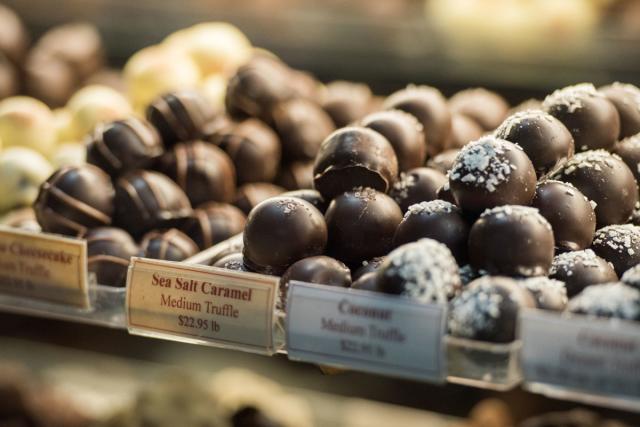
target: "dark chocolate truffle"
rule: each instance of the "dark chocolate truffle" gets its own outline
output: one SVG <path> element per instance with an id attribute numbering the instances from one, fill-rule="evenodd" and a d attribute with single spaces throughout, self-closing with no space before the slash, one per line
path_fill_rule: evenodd
<path id="1" fill-rule="evenodd" d="M 173 261 L 181 261 L 194 255 L 198 252 L 198 246 L 188 236 L 176 229 L 171 229 L 162 231 L 152 231 L 144 235 L 141 244 L 141 249 L 144 257 L 155 259 Z"/>
<path id="2" fill-rule="evenodd" d="M 380 266 L 383 262 L 386 257 L 382 256 L 380 257 L 376 257 L 370 260 L 366 260 L 362 262 L 360 266 L 352 273 L 353 281 L 357 279 L 368 273 L 377 271 Z"/>
<path id="3" fill-rule="evenodd" d="M 107 174 L 96 167 L 91 165 L 65 167 L 58 170 L 42 184 L 37 198 L 34 204 L 34 208 L 38 222 L 44 231 L 75 236 L 83 235 L 89 228 L 111 225 L 114 208 L 114 188 Z"/>
<path id="4" fill-rule="evenodd" d="M 596 150 L 578 154 L 571 159 L 557 172 L 552 176 L 556 179 L 571 183 L 590 200 L 596 203 L 595 211 L 598 227 L 614 224 L 620 224 L 626 222 L 630 217 L 638 200 L 638 187 L 632 173 L 624 162 L 617 156 L 603 150 Z"/>
<path id="5" fill-rule="evenodd" d="M 473 119 L 486 131 L 490 131 L 498 127 L 508 114 L 509 105 L 505 99 L 496 93 L 483 88 L 473 88 L 460 91 L 453 95 L 449 101 L 449 106 L 452 112 L 465 115 Z"/>
<path id="6" fill-rule="evenodd" d="M 620 133 L 620 118 L 614 105 L 595 89 L 592 84 L 585 83 L 557 90 L 552 94 L 546 97 L 543 103 L 543 109 L 563 123 L 573 136 L 576 152 L 598 149 L 609 149 L 615 144 Z"/>
<path id="7" fill-rule="evenodd" d="M 277 275 L 281 274 L 292 264 L 300 259 L 322 254 L 327 244 L 327 226 L 321 213 L 311 204 L 301 199 L 293 197 L 274 197 L 259 204 L 249 214 L 243 236 L 244 244 L 243 253 L 246 265 L 252 270 L 260 273 Z"/>
<path id="8" fill-rule="evenodd" d="M 570 184 L 559 181 L 549 180 L 539 183 L 536 189 L 536 194 L 532 202 L 532 207 L 537 208 L 542 216 L 551 224 L 554 234 L 556 250 L 561 251 L 574 251 L 588 248 L 591 244 L 596 227 L 596 216 L 591 202 L 578 190 Z"/>
<path id="9" fill-rule="evenodd" d="M 458 149 L 448 149 L 431 158 L 427 163 L 427 166 L 431 168 L 435 169 L 443 173 L 443 174 L 447 174 L 451 169 L 460 150 Z"/>
<path id="10" fill-rule="evenodd" d="M 467 212 L 480 213 L 485 209 L 507 204 L 522 205 L 528 205 L 535 195 L 536 175 L 533 165 L 520 146 L 491 136 L 487 136 L 469 144 L 460 151 L 449 174 L 449 184 L 457 205 Z"/>
<path id="11" fill-rule="evenodd" d="M 627 270 L 622 276 L 620 280 L 624 283 L 639 290 L 640 290 L 640 264 L 639 264 Z"/>
<path id="12" fill-rule="evenodd" d="M 598 256 L 590 249 L 568 252 L 557 255 L 554 259 L 550 271 L 550 278 L 564 282 L 567 290 L 567 294 L 569 298 L 573 297 L 579 293 L 586 287 L 591 285 L 610 282 L 618 280 L 618 277 L 612 265 L 602 258 Z"/>
<path id="13" fill-rule="evenodd" d="M 623 139 L 634 135 L 640 133 L 640 88 L 631 84 L 615 82 L 613 84 L 602 87 L 599 90 L 614 106 L 618 112 L 620 119 L 620 133 L 617 139 Z"/>
<path id="14" fill-rule="evenodd" d="M 400 174 L 400 178 L 393 186 L 389 194 L 398 204 L 404 213 L 410 206 L 414 204 L 437 199 L 437 192 L 447 181 L 447 177 L 442 173 L 436 169 L 425 167 L 419 167 Z"/>
<path id="15" fill-rule="evenodd" d="M 325 215 L 329 234 L 328 253 L 351 266 L 373 258 L 387 254 L 392 248 L 392 242 L 395 231 L 402 218 L 401 210 L 395 202 L 388 196 L 369 188 L 359 188 L 336 197 L 330 204 Z"/>
<path id="16" fill-rule="evenodd" d="M 283 307 L 285 306 L 289 287 L 291 281 L 298 281 L 323 285 L 347 288 L 352 284 L 351 276 L 349 268 L 341 262 L 333 258 L 326 256 L 315 256 L 302 259 L 294 263 L 285 271 L 280 280 L 279 293 L 280 291 L 280 301 Z"/>
<path id="17" fill-rule="evenodd" d="M 263 201 L 285 192 L 285 189 L 270 183 L 259 182 L 255 183 L 251 183 L 245 184 L 239 187 L 236 192 L 236 197 L 233 203 L 238 208 L 247 215 L 257 205 Z"/>
<path id="18" fill-rule="evenodd" d="M 430 238 L 446 245 L 460 264 L 464 264 L 467 259 L 467 244 L 469 233 L 469 227 L 459 208 L 448 202 L 440 200 L 434 200 L 411 205 L 408 209 L 394 236 L 394 246 L 398 246 L 424 238 Z"/>
<path id="19" fill-rule="evenodd" d="M 236 253 L 229 254 L 219 259 L 211 265 L 212 266 L 229 270 L 247 272 L 249 271 L 244 264 L 244 259 L 242 253 L 238 252 Z"/>
<path id="20" fill-rule="evenodd" d="M 96 274 L 97 284 L 118 287 L 125 286 L 126 279 L 130 258 L 139 254 L 139 249 L 132 237 L 125 231 L 121 229 L 112 227 L 99 227 L 91 230 L 83 237 L 87 240 L 88 272 Z"/>
<path id="21" fill-rule="evenodd" d="M 539 178 L 554 170 L 574 154 L 574 142 L 571 133 L 558 119 L 542 111 L 536 110 L 530 110 L 517 113 L 507 118 L 496 130 L 494 134 L 498 138 L 512 142 L 521 146 L 531 161 Z"/>
<path id="22" fill-rule="evenodd" d="M 445 149 L 451 130 L 451 114 L 446 100 L 440 91 L 432 87 L 426 86 L 410 86 L 392 94 L 385 100 L 383 107 L 386 109 L 397 109 L 405 111 L 415 116 L 423 126 L 427 147 L 427 151 L 430 156 L 433 156 Z"/>
<path id="23" fill-rule="evenodd" d="M 372 92 L 366 84 L 344 81 L 334 81 L 326 85 L 321 103 L 322 107 L 329 115 L 332 119 L 336 127 L 341 128 L 350 125 L 363 117 L 370 112 L 372 99 Z"/>
<path id="24" fill-rule="evenodd" d="M 484 131 L 478 123 L 466 115 L 454 113 L 452 115 L 451 132 L 445 147 L 448 148 L 461 148 L 470 142 L 474 141 L 482 137 L 484 133 Z"/>
<path id="25" fill-rule="evenodd" d="M 468 284 L 460 295 L 452 301 L 450 305 L 448 326 L 451 336 L 491 342 L 506 343 L 515 340 L 517 319 L 520 310 L 526 308 L 535 308 L 536 304 L 531 293 L 519 285 L 517 281 L 511 278 L 496 276 L 484 276 Z"/>
<path id="26" fill-rule="evenodd" d="M 457 204 L 457 203 L 454 197 L 449 184 L 449 183 L 448 179 L 443 186 L 439 188 L 436 194 L 436 199 L 447 201 L 453 204 Z"/>
<path id="27" fill-rule="evenodd" d="M 275 181 L 275 183 L 288 190 L 311 189 L 313 188 L 314 173 L 313 175 L 314 161 L 307 161 L 305 162 L 292 162 L 287 164 L 281 165 L 278 175 Z"/>
<path id="28" fill-rule="evenodd" d="M 51 107 L 59 107 L 64 106 L 77 88 L 79 82 L 78 78 L 69 64 L 49 53 L 38 49 L 33 49 L 28 55 L 24 65 L 24 87 L 27 94 L 41 100 Z"/>
<path id="29" fill-rule="evenodd" d="M 290 191 L 283 193 L 282 192 L 282 196 L 295 197 L 302 199 L 310 203 L 316 207 L 320 212 L 324 214 L 329 204 L 322 196 L 318 191 L 310 189 L 301 189 L 303 190 Z"/>
<path id="30" fill-rule="evenodd" d="M 445 304 L 454 297 L 460 290 L 462 285 L 458 273 L 458 266 L 448 247 L 432 239 L 421 239 L 415 242 L 408 243 L 397 248 L 388 255 L 376 273 L 378 277 L 378 286 L 381 292 L 390 294 L 403 295 L 413 300 L 424 303 L 434 303 Z"/>
<path id="31" fill-rule="evenodd" d="M 551 226 L 545 218 L 539 214 L 537 209 L 529 207 L 507 205 L 485 211 L 471 228 L 469 239 L 469 254 L 472 266 L 480 270 L 485 270 L 490 274 L 528 277 L 548 274 L 554 255 L 554 238 Z"/>
<path id="32" fill-rule="evenodd" d="M 222 203 L 217 203 L 213 202 L 204 205 L 194 210 L 189 219 L 181 229 L 186 234 L 196 243 L 201 250 L 208 248 L 233 236 L 242 232 L 246 221 L 245 215 L 237 207 Z"/>
<path id="33" fill-rule="evenodd" d="M 133 117 L 128 119 L 97 125 L 90 136 L 87 146 L 87 162 L 97 166 L 115 178 L 129 171 L 146 167 L 157 157 L 163 153 L 163 146 L 155 129 L 145 121 Z"/>
<path id="34" fill-rule="evenodd" d="M 192 211 L 189 200 L 182 190 L 170 179 L 161 173 L 149 171 L 138 170 L 125 175 L 116 181 L 116 186 L 115 209 L 116 207 L 115 224 L 130 232 L 135 238 L 152 229 L 179 226 L 188 218 Z"/>
<path id="35" fill-rule="evenodd" d="M 615 145 L 612 151 L 620 157 L 630 169 L 634 176 L 637 183 L 640 182 L 640 132 L 638 134 L 624 139 Z"/>
<path id="36" fill-rule="evenodd" d="M 590 286 L 569 301 L 567 308 L 568 312 L 606 318 L 613 318 L 640 321 L 640 290 L 639 290 L 620 282 L 609 283 Z"/>
<path id="37" fill-rule="evenodd" d="M 531 277 L 518 282 L 527 289 L 533 296 L 536 302 L 537 308 L 545 310 L 558 311 L 562 311 L 566 306 L 568 300 L 566 287 L 564 283 L 560 281 L 541 276 L 539 277 Z"/>
<path id="38" fill-rule="evenodd" d="M 392 146 L 382 135 L 368 128 L 356 127 L 347 127 L 332 133 L 322 144 L 314 165 L 314 186 L 328 201 L 342 193 L 357 187 L 367 187 L 383 192 L 387 192 L 396 180 L 398 172 L 398 162 Z"/>
<path id="39" fill-rule="evenodd" d="M 368 291 L 379 292 L 379 285 L 378 283 L 379 279 L 379 275 L 375 272 L 369 272 L 364 274 L 352 283 L 351 288 L 354 289 L 364 290 Z"/>
<path id="40" fill-rule="evenodd" d="M 370 114 L 361 120 L 360 125 L 371 129 L 383 135 L 389 142 L 393 148 L 398 160 L 399 171 L 404 171 L 423 166 L 426 158 L 426 147 L 424 134 L 422 124 L 412 115 L 400 110 L 388 110 Z"/>
<path id="41" fill-rule="evenodd" d="M 619 277 L 630 268 L 640 263 L 640 227 L 630 224 L 624 224 L 622 225 L 610 225 L 597 230 L 593 239 L 592 248 L 596 254 L 612 264 Z"/>
<path id="42" fill-rule="evenodd" d="M 207 123 L 213 119 L 215 112 L 199 92 L 183 90 L 166 94 L 155 100 L 147 107 L 146 116 L 150 123 L 156 127 L 164 143 L 168 147 L 180 142 L 184 142 L 203 138 Z"/>

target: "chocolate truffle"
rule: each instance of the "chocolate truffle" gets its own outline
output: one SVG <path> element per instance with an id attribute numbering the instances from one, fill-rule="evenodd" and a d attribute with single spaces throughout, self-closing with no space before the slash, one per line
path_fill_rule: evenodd
<path id="1" fill-rule="evenodd" d="M 385 258 L 384 255 L 380 257 L 376 257 L 370 260 L 363 261 L 359 267 L 355 269 L 352 275 L 353 280 L 357 279 L 368 273 L 377 271 L 380 266 L 383 262 Z"/>
<path id="2" fill-rule="evenodd" d="M 464 264 L 467 259 L 467 244 L 469 233 L 469 227 L 459 208 L 446 201 L 437 200 L 410 205 L 402 221 L 399 225 L 395 233 L 393 242 L 395 247 L 424 238 L 430 238 L 446 245 L 460 264 Z"/>
<path id="3" fill-rule="evenodd" d="M 194 91 L 183 90 L 166 94 L 155 100 L 147 107 L 146 116 L 150 123 L 156 127 L 164 143 L 168 147 L 178 142 L 183 142 L 200 139 L 204 136 L 205 125 L 214 117 L 214 112 L 201 94 Z"/>
<path id="4" fill-rule="evenodd" d="M 487 136 L 469 144 L 460 151 L 449 174 L 449 184 L 457 205 L 467 212 L 480 213 L 485 209 L 507 204 L 522 205 L 528 205 L 535 195 L 536 175 L 533 165 L 521 147 L 510 142 L 491 136 Z"/>
<path id="5" fill-rule="evenodd" d="M 177 144 L 157 160 L 155 168 L 175 181 L 185 193 L 193 206 L 212 201 L 219 202 L 231 202 L 235 194 L 235 168 L 229 156 L 219 148 L 210 144 L 200 141 Z"/>
<path id="6" fill-rule="evenodd" d="M 115 224 L 130 232 L 135 238 L 152 229 L 179 226 L 188 218 L 192 211 L 188 198 L 177 184 L 161 173 L 149 171 L 137 170 L 123 176 L 116 181 L 116 190 L 115 205 L 116 209 Z"/>
<path id="7" fill-rule="evenodd" d="M 96 274 L 97 284 L 118 287 L 125 287 L 128 268 L 131 257 L 139 255 L 139 249 L 132 237 L 125 231 L 121 229 L 112 227 L 100 227 L 89 230 L 83 237 L 87 242 L 87 252 L 88 272 Z"/>
<path id="8" fill-rule="evenodd" d="M 222 148 L 232 160 L 235 166 L 238 184 L 242 184 L 250 182 L 271 182 L 276 176 L 280 160 L 281 150 L 278 138 L 274 131 L 262 122 L 256 119 L 250 119 L 223 127 L 207 137 L 207 140 Z"/>
<path id="9" fill-rule="evenodd" d="M 191 238 L 198 246 L 202 250 L 206 249 L 235 235 L 241 233 L 244 228 L 246 220 L 244 213 L 234 206 L 228 204 L 212 202 L 201 206 L 193 211 L 189 219 L 185 223 L 181 230 Z"/>
<path id="10" fill-rule="evenodd" d="M 2 213 L 21 206 L 31 206 L 36 199 L 40 190 L 42 184 L 55 170 L 44 156 L 38 152 L 29 148 L 17 146 L 13 146 L 0 151 L 0 213 Z"/>
<path id="11" fill-rule="evenodd" d="M 521 146 L 531 161 L 539 178 L 554 170 L 574 154 L 574 144 L 572 135 L 566 127 L 556 118 L 540 110 L 530 110 L 517 113 L 507 118 L 496 130 L 494 134 L 498 138 L 512 142 Z"/>
<path id="12" fill-rule="evenodd" d="M 629 269 L 622 275 L 621 280 L 624 283 L 639 290 L 640 290 L 640 264 L 639 264 Z"/>
<path id="13" fill-rule="evenodd" d="M 489 274 L 526 277 L 544 275 L 548 274 L 554 255 L 554 238 L 551 226 L 545 218 L 539 214 L 537 209 L 529 207 L 508 205 L 498 207 L 485 211 L 474 224 L 471 229 L 469 237 L 469 254 L 472 265 L 477 269 L 486 270 Z"/>
<path id="14" fill-rule="evenodd" d="M 467 116 L 462 114 L 453 113 L 452 115 L 451 132 L 448 140 L 446 144 L 446 148 L 461 148 L 470 142 L 477 140 L 483 136 L 484 132 L 483 128 L 475 121 Z"/>
<path id="15" fill-rule="evenodd" d="M 354 289 L 378 292 L 380 291 L 378 282 L 379 280 L 379 275 L 375 272 L 370 272 L 365 274 L 364 274 L 352 283 L 351 288 Z"/>
<path id="16" fill-rule="evenodd" d="M 286 305 L 287 295 L 291 280 L 324 285 L 347 288 L 352 284 L 351 276 L 349 268 L 341 262 L 333 258 L 326 256 L 314 256 L 299 260 L 291 265 L 283 274 L 280 280 L 279 293 L 280 291 L 280 301 L 283 307 Z"/>
<path id="17" fill-rule="evenodd" d="M 610 225 L 597 230 L 593 239 L 592 248 L 596 254 L 612 264 L 619 277 L 626 271 L 640 262 L 640 227 L 629 224 L 622 225 Z"/>
<path id="18" fill-rule="evenodd" d="M 395 202 L 388 196 L 369 188 L 359 188 L 355 190 L 344 193 L 334 199 L 330 204 L 325 214 L 329 234 L 328 253 L 351 266 L 358 264 L 363 261 L 387 254 L 392 248 L 392 242 L 395 231 L 402 218 L 401 210 Z"/>
<path id="19" fill-rule="evenodd" d="M 360 121 L 360 125 L 371 129 L 379 133 L 385 137 L 393 148 L 398 160 L 399 171 L 404 171 L 423 166 L 426 158 L 426 147 L 424 134 L 422 124 L 412 115 L 400 110 L 390 110 L 373 113 L 367 116 Z"/>
<path id="20" fill-rule="evenodd" d="M 76 139 L 79 140 L 83 138 L 93 130 L 98 124 L 127 118 L 132 116 L 133 112 L 128 100 L 124 95 L 111 88 L 106 86 L 93 85 L 91 86 L 86 86 L 76 92 L 69 100 L 66 106 L 71 115 Z"/>
<path id="21" fill-rule="evenodd" d="M 545 98 L 543 105 L 543 110 L 561 121 L 572 134 L 577 152 L 599 149 L 609 149 L 615 144 L 620 133 L 620 118 L 614 105 L 595 89 L 592 84 L 585 83 L 557 90 Z"/>
<path id="22" fill-rule="evenodd" d="M 398 172 L 398 162 L 392 146 L 382 135 L 368 128 L 356 127 L 346 127 L 331 134 L 322 144 L 314 165 L 314 183 L 315 187 L 325 199 L 330 200 L 344 192 L 357 187 L 367 187 L 383 192 L 387 192 L 396 180 Z"/>
<path id="23" fill-rule="evenodd" d="M 618 139 L 623 139 L 631 136 L 640 133 L 640 88 L 631 84 L 615 82 L 610 85 L 602 87 L 598 90 L 614 105 L 619 115 L 620 121 L 620 133 Z"/>
<path id="24" fill-rule="evenodd" d="M 588 248 L 591 244 L 596 227 L 596 216 L 591 202 L 578 190 L 570 184 L 559 181 L 548 180 L 540 183 L 536 188 L 536 193 L 532 202 L 532 207 L 537 208 L 542 216 L 551 224 L 554 235 L 556 250 L 561 251 L 574 251 Z"/>
<path id="25" fill-rule="evenodd" d="M 141 244 L 141 249 L 144 257 L 155 259 L 173 261 L 182 261 L 194 255 L 198 252 L 198 247 L 188 236 L 176 229 L 172 228 L 167 230 L 159 231 L 152 231 L 147 233 L 143 238 Z"/>
<path id="26" fill-rule="evenodd" d="M 427 162 L 427 166 L 431 168 L 435 169 L 443 173 L 443 174 L 447 174 L 451 169 L 460 150 L 458 149 L 449 149 L 440 153 L 432 158 Z"/>
<path id="27" fill-rule="evenodd" d="M 320 212 L 324 214 L 329 204 L 329 202 L 324 199 L 318 191 L 310 189 L 301 189 L 303 190 L 290 191 L 283 193 L 282 192 L 282 196 L 294 197 L 302 199 L 310 203 L 316 207 Z"/>
<path id="28" fill-rule="evenodd" d="M 568 300 L 566 287 L 564 283 L 560 281 L 546 277 L 545 276 L 528 278 L 518 282 L 531 293 L 535 299 L 537 308 L 545 310 L 558 311 L 562 311 L 566 306 Z"/>
<path id="29" fill-rule="evenodd" d="M 557 255 L 553 260 L 550 271 L 550 278 L 564 282 L 567 290 L 567 294 L 569 298 L 573 297 L 579 293 L 586 287 L 591 285 L 610 282 L 618 280 L 618 277 L 612 265 L 602 258 L 598 256 L 590 249 L 568 252 Z"/>
<path id="30" fill-rule="evenodd" d="M 449 183 L 448 179 L 441 188 L 437 191 L 436 195 L 436 199 L 441 200 L 447 201 L 453 204 L 457 203 L 454 197 L 449 184 Z"/>
<path id="31" fill-rule="evenodd" d="M 322 101 L 321 102 L 322 107 L 329 115 L 337 128 L 348 126 L 360 119 L 370 112 L 372 99 L 373 95 L 369 87 L 365 84 L 345 81 L 333 81 L 326 85 Z"/>
<path id="32" fill-rule="evenodd" d="M 23 85 L 26 93 L 42 101 L 52 107 L 60 107 L 65 105 L 80 83 L 77 76 L 71 66 L 59 58 L 47 52 L 40 49 L 33 49 L 29 53 L 24 64 L 24 78 Z"/>
<path id="33" fill-rule="evenodd" d="M 635 178 L 637 183 L 640 182 L 640 132 L 638 134 L 624 139 L 615 145 L 612 151 L 622 159 L 632 172 Z"/>
<path id="34" fill-rule="evenodd" d="M 18 15 L 12 9 L 0 4 L 0 51 L 6 55 L 16 64 L 21 63 L 25 53 L 28 49 L 29 37 L 23 23 Z"/>
<path id="35" fill-rule="evenodd" d="M 512 342 L 516 337 L 516 327 L 519 310 L 526 308 L 536 308 L 535 300 L 530 292 L 520 286 L 516 280 L 510 278 L 498 276 L 484 276 L 469 283 L 458 297 L 451 302 L 449 312 L 448 329 L 452 336 L 476 340 L 503 343 Z"/>
<path id="36" fill-rule="evenodd" d="M 447 177 L 442 173 L 436 169 L 425 167 L 419 167 L 400 174 L 399 180 L 394 184 L 389 194 L 398 204 L 404 213 L 410 206 L 414 204 L 437 199 L 437 192 L 447 181 Z"/>
<path id="37" fill-rule="evenodd" d="M 624 162 L 617 156 L 603 150 L 596 150 L 578 154 L 571 159 L 558 171 L 552 175 L 554 179 L 571 183 L 589 199 L 596 204 L 595 210 L 598 228 L 608 225 L 625 223 L 630 217 L 638 200 L 638 187 L 632 173 Z"/>
<path id="38" fill-rule="evenodd" d="M 58 170 L 42 184 L 39 194 L 34 204 L 37 219 L 43 230 L 47 232 L 78 236 L 84 234 L 89 228 L 111 225 L 114 206 L 114 188 L 107 174 L 91 165 L 65 167 Z"/>
<path id="39" fill-rule="evenodd" d="M 458 273 L 458 266 L 448 247 L 432 239 L 421 239 L 415 242 L 408 243 L 397 248 L 388 255 L 376 273 L 378 277 L 378 286 L 381 292 L 386 293 L 406 296 L 413 300 L 424 303 L 434 303 L 445 304 L 450 300 L 460 291 L 461 283 Z"/>
<path id="40" fill-rule="evenodd" d="M 259 204 L 249 214 L 243 235 L 245 264 L 252 270 L 260 273 L 277 275 L 281 274 L 292 264 L 301 259 L 322 254 L 327 244 L 327 226 L 321 213 L 312 205 L 304 200 L 292 197 L 274 197 Z"/>
<path id="41" fill-rule="evenodd" d="M 219 259 L 212 264 L 212 266 L 229 270 L 240 271 L 245 272 L 249 272 L 249 271 L 244 264 L 244 258 L 241 252 L 229 254 Z"/>
<path id="42" fill-rule="evenodd" d="M 163 153 L 163 146 L 155 129 L 145 121 L 133 117 L 128 119 L 97 125 L 87 142 L 87 162 L 97 166 L 115 178 L 129 171 L 150 165 L 152 161 Z"/>
<path id="43" fill-rule="evenodd" d="M 278 134 L 282 145 L 283 158 L 290 161 L 297 160 L 313 160 L 317 153 L 323 140 L 335 130 L 332 120 L 318 105 L 313 102 L 303 99 L 292 99 L 276 105 L 271 112 L 273 127 Z"/>
<path id="44" fill-rule="evenodd" d="M 251 183 L 245 184 L 239 187 L 236 192 L 236 196 L 233 204 L 237 207 L 244 213 L 248 215 L 251 210 L 257 205 L 263 201 L 276 196 L 285 192 L 285 189 L 270 183 L 258 182 L 256 183 Z"/>
<path id="45" fill-rule="evenodd" d="M 473 119 L 486 131 L 490 131 L 498 127 L 508 114 L 509 105 L 503 97 L 494 92 L 481 88 L 473 88 L 460 91 L 455 94 L 450 98 L 449 103 L 450 110 L 454 113 L 465 115 Z"/>
<path id="46" fill-rule="evenodd" d="M 22 96 L 17 96 L 4 99 L 0 101 L 0 141 L 3 147 L 19 146 L 33 149 L 39 152 L 48 157 L 54 150 L 56 142 L 56 133 L 54 117 L 50 109 L 44 104 L 36 99 Z"/>
<path id="47" fill-rule="evenodd" d="M 451 114 L 445 98 L 440 91 L 432 87 L 426 86 L 410 86 L 392 94 L 384 101 L 383 109 L 398 109 L 409 113 L 416 117 L 423 126 L 428 154 L 432 157 L 445 149 L 451 130 Z"/>
<path id="48" fill-rule="evenodd" d="M 14 65 L 0 52 L 0 100 L 17 94 L 19 90 L 19 81 L 18 72 Z"/>
<path id="49" fill-rule="evenodd" d="M 314 161 L 306 161 L 304 162 L 292 162 L 287 164 L 281 165 L 278 175 L 275 182 L 282 187 L 288 190 L 311 189 L 313 188 L 314 173 L 313 175 Z"/>
<path id="50" fill-rule="evenodd" d="M 567 308 L 568 312 L 586 315 L 607 318 L 613 318 L 640 321 L 640 290 L 634 288 L 620 282 L 602 284 L 589 286 L 576 296 L 569 301 Z"/>

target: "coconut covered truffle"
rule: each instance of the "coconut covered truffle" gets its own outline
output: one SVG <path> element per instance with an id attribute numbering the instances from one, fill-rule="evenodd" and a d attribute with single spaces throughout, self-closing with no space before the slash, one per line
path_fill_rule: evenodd
<path id="1" fill-rule="evenodd" d="M 568 300 L 566 288 L 565 284 L 561 281 L 548 278 L 543 276 L 528 278 L 520 281 L 520 284 L 526 288 L 535 298 L 537 308 L 545 310 L 560 311 L 564 310 Z"/>
<path id="2" fill-rule="evenodd" d="M 568 297 L 572 297 L 578 294 L 586 287 L 591 285 L 616 281 L 618 277 L 612 265 L 602 258 L 598 256 L 590 249 L 568 252 L 557 255 L 553 260 L 550 271 L 550 278 L 556 279 L 565 283 Z"/>
<path id="3" fill-rule="evenodd" d="M 616 273 L 620 276 L 628 269 L 640 263 L 640 227 L 628 224 L 622 225 L 613 225 L 605 227 L 596 231 L 592 247 L 595 253 L 609 262 L 614 266 Z"/>
<path id="4" fill-rule="evenodd" d="M 607 318 L 615 318 L 629 320 L 640 320 L 640 290 L 634 288 L 619 282 L 588 286 L 584 291 L 569 301 L 567 308 L 568 312 Z"/>

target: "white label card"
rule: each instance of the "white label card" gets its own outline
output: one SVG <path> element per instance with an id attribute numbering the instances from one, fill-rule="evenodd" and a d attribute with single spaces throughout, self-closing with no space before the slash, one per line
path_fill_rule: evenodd
<path id="1" fill-rule="evenodd" d="M 287 337 L 288 355 L 290 359 L 349 368 L 362 371 L 433 382 L 444 382 L 446 375 L 446 370 L 443 343 L 446 317 L 446 307 L 433 304 L 419 304 L 402 297 L 298 282 L 291 282 L 287 304 Z"/>

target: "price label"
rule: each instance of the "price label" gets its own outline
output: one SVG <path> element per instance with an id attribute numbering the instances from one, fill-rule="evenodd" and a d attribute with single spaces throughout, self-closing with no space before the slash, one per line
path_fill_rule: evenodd
<path id="1" fill-rule="evenodd" d="M 85 241 L 49 234 L 26 231 L 0 226 L 0 292 L 17 296 L 31 298 L 83 308 L 89 308 L 87 272 L 87 249 Z"/>
<path id="2" fill-rule="evenodd" d="M 274 299 L 279 279 L 274 277 L 188 264 L 139 258 L 133 258 L 129 268 L 127 283 L 127 315 L 129 331 L 134 334 L 213 345 L 269 354 L 273 354 L 273 325 Z"/>
<path id="3" fill-rule="evenodd" d="M 443 337 L 445 328 L 446 310 L 444 306 L 432 304 L 419 304 L 402 297 L 298 282 L 292 282 L 288 294 L 286 328 L 288 355 L 290 359 L 337 366 L 363 371 L 434 382 L 445 381 L 446 369 L 443 348 Z"/>

